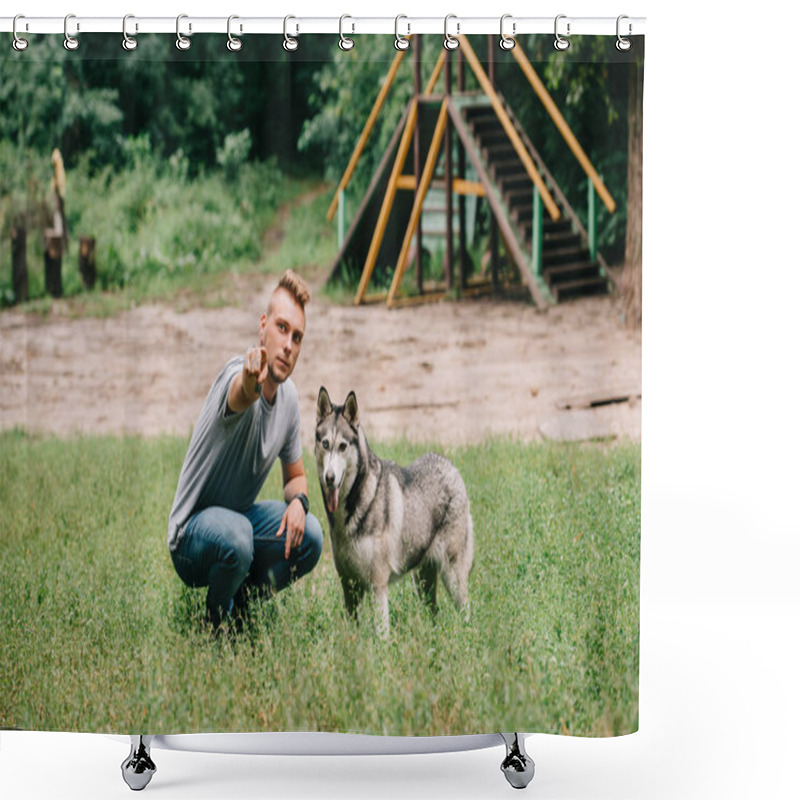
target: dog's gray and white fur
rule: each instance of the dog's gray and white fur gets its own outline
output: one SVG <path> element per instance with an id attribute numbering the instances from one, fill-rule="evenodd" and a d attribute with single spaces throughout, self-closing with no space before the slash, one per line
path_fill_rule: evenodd
<path id="1" fill-rule="evenodd" d="M 359 418 L 356 396 L 350 391 L 343 406 L 333 405 L 326 389 L 322 386 L 318 396 L 315 452 L 318 474 L 330 527 L 334 562 L 342 584 L 347 611 L 354 617 L 368 587 L 374 595 L 379 633 L 386 635 L 389 629 L 388 588 L 390 582 L 413 569 L 418 589 L 423 599 L 435 609 L 437 575 L 441 577 L 456 606 L 468 615 L 469 604 L 467 584 L 473 561 L 473 529 L 466 487 L 456 467 L 443 456 L 428 452 L 405 468 L 379 458 L 370 449 Z"/>

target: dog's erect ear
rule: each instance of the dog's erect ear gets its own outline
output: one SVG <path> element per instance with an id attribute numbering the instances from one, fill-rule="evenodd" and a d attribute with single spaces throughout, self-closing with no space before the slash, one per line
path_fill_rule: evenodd
<path id="1" fill-rule="evenodd" d="M 345 401 L 344 405 L 343 416 L 352 426 L 356 427 L 358 424 L 358 405 L 354 391 L 350 391 Z"/>
<path id="2" fill-rule="evenodd" d="M 324 418 L 330 414 L 332 410 L 331 402 L 327 391 L 323 385 L 319 392 L 317 404 L 317 419 L 318 421 Z"/>

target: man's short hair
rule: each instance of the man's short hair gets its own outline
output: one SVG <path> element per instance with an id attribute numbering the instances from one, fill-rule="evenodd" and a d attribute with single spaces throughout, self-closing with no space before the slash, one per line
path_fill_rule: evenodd
<path id="1" fill-rule="evenodd" d="M 304 280 L 292 270 L 288 268 L 281 277 L 275 291 L 279 289 L 283 289 L 291 295 L 303 311 L 305 311 L 305 306 L 310 300 L 310 291 L 308 286 Z M 267 311 L 268 315 L 272 312 L 272 298 L 270 300 Z"/>

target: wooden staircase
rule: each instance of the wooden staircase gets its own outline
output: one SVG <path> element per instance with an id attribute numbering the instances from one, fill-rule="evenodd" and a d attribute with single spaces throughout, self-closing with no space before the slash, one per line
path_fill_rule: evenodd
<path id="1" fill-rule="evenodd" d="M 538 276 L 556 302 L 572 298 L 609 293 L 614 286 L 607 265 L 599 253 L 593 259 L 590 252 L 588 234 L 507 104 L 503 101 L 504 108 L 561 212 L 561 219 L 553 221 L 547 211 L 543 210 L 543 227 L 541 272 Z M 475 155 L 479 157 L 500 199 L 520 249 L 530 255 L 533 246 L 534 185 L 492 106 L 486 100 L 477 100 L 459 103 L 460 114 L 471 137 Z"/>

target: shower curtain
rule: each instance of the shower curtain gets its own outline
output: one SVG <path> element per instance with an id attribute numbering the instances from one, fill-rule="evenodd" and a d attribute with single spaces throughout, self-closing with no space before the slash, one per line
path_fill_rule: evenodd
<path id="1" fill-rule="evenodd" d="M 224 34 L 162 36 L 136 33 L 133 19 L 125 34 L 81 34 L 28 36 L 27 49 L 3 45 L 0 129 L 0 290 L 2 327 L 0 597 L 0 728 L 119 733 L 310 731 L 426 736 L 512 730 L 586 736 L 627 735 L 638 728 L 641 369 L 641 94 L 644 40 L 619 50 L 613 37 L 572 36 L 566 49 L 553 46 L 553 35 L 518 35 L 515 46 L 498 47 L 498 34 L 461 36 L 451 51 L 438 35 L 353 35 L 344 19 L 341 37 L 301 33 L 288 20 L 286 37 Z M 240 374 L 280 280 L 289 269 L 311 288 L 289 378 L 258 376 L 290 388 L 299 414 L 256 499 L 288 501 L 286 464 L 300 464 L 307 481 L 307 516 L 320 522 L 321 550 L 315 563 L 285 587 L 265 578 L 242 596 L 241 613 L 208 619 L 208 581 L 187 579 L 176 563 L 169 522 L 184 464 L 220 376 Z M 326 457 L 331 445 L 344 445 L 341 470 L 383 484 L 380 513 L 367 514 L 349 480 L 333 496 Z M 350 439 L 327 436 L 322 386 Z M 381 570 L 392 572 L 385 621 L 374 585 Z M 441 571 L 435 605 L 426 601 L 435 569 Z M 355 615 L 348 580 L 365 590 Z M 211 471 L 215 456 L 203 450 L 197 474 Z M 451 536 L 448 525 L 459 514 L 472 520 Z M 339 498 L 347 524 L 334 536 Z M 443 463 L 444 473 L 409 466 Z"/>

